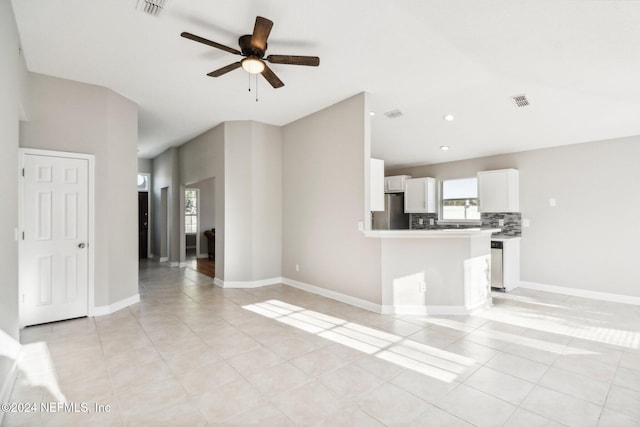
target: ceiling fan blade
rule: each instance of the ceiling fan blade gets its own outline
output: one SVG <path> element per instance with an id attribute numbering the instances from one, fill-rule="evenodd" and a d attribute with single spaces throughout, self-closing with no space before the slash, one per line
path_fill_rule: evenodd
<path id="1" fill-rule="evenodd" d="M 270 55 L 265 59 L 271 63 L 286 64 L 296 65 L 311 66 L 319 66 L 320 61 L 320 57 L 310 56 L 304 56 L 282 55 Z"/>
<path id="2" fill-rule="evenodd" d="M 267 40 L 269 36 L 271 30 L 273 26 L 273 22 L 263 17 L 257 16 L 255 22 L 254 29 L 251 40 L 251 45 L 263 51 L 267 49 Z"/>
<path id="3" fill-rule="evenodd" d="M 234 63 L 231 64 L 216 70 L 209 73 L 207 75 L 211 77 L 219 77 L 229 72 L 241 67 L 241 61 Z"/>
<path id="4" fill-rule="evenodd" d="M 279 88 L 284 86 L 284 84 L 270 68 L 265 64 L 265 67 L 261 74 L 265 77 L 266 80 L 270 83 L 273 88 Z"/>
<path id="5" fill-rule="evenodd" d="M 181 36 L 188 39 L 201 43 L 217 48 L 236 55 L 241 55 L 241 52 L 236 49 L 215 42 L 187 32 L 181 32 Z"/>

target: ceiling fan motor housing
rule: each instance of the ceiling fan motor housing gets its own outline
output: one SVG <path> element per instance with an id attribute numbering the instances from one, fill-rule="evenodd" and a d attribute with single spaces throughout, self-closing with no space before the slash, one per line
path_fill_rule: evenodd
<path id="1" fill-rule="evenodd" d="M 252 35 L 244 35 L 239 38 L 239 44 L 243 56 L 253 56 L 259 58 L 263 58 L 267 48 L 267 44 L 265 42 L 265 49 L 261 49 L 251 44 Z"/>

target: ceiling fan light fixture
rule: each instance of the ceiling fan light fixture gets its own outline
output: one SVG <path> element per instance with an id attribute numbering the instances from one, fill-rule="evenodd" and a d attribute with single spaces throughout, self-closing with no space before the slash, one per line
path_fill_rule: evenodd
<path id="1" fill-rule="evenodd" d="M 265 68 L 264 62 L 260 59 L 256 57 L 247 57 L 241 61 L 242 68 L 246 71 L 251 74 L 258 74 L 262 72 Z"/>

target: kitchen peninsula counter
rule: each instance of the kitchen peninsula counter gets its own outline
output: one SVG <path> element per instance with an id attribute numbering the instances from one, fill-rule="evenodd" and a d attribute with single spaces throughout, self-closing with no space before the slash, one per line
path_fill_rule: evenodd
<path id="1" fill-rule="evenodd" d="M 389 314 L 468 314 L 474 311 L 491 305 L 490 280 L 490 243 L 492 233 L 500 232 L 500 228 L 462 228 L 458 229 L 416 230 L 368 230 L 363 232 L 367 238 L 380 238 L 381 256 L 382 300 L 382 312 Z"/>

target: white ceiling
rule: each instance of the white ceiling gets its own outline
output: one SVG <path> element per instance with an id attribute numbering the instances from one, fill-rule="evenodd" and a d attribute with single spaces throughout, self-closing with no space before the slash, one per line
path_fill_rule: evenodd
<path id="1" fill-rule="evenodd" d="M 388 166 L 425 164 L 640 134 L 640 1 L 455 0 L 252 0 L 168 0 L 166 10 L 156 18 L 135 9 L 139 0 L 12 0 L 26 61 L 30 71 L 108 87 L 139 104 L 139 157 L 151 158 L 170 146 L 176 146 L 226 120 L 254 120 L 281 126 L 364 90 L 371 93 L 373 156 L 385 159 Z M 320 68 L 271 64 L 286 86 L 274 91 L 262 77 L 259 82 L 259 102 L 247 91 L 249 78 L 241 68 L 219 78 L 206 77 L 206 73 L 238 60 L 237 56 L 179 37 L 184 30 L 235 48 L 240 35 L 251 33 L 256 14 L 274 20 L 267 54 L 313 55 L 321 58 Z M 531 106 L 516 109 L 510 96 L 526 94 Z M 382 113 L 399 108 L 404 116 L 390 120 Z M 455 121 L 443 121 L 444 114 L 454 114 Z M 441 144 L 452 147 L 448 152 L 440 151 Z"/>

